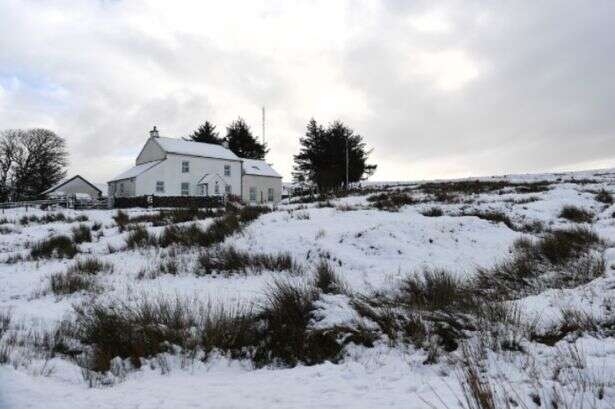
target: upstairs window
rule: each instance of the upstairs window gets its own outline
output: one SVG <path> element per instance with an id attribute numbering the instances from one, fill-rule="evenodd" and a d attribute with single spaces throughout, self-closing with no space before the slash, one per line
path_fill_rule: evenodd
<path id="1" fill-rule="evenodd" d="M 231 166 L 229 165 L 224 165 L 224 176 L 229 177 L 231 176 Z"/>
<path id="2" fill-rule="evenodd" d="M 182 173 L 189 173 L 190 171 L 190 162 L 188 161 L 182 161 Z"/>
<path id="3" fill-rule="evenodd" d="M 164 181 L 157 181 L 156 184 L 156 192 L 159 193 L 164 193 Z"/>
<path id="4" fill-rule="evenodd" d="M 189 196 L 190 192 L 189 183 L 185 182 L 181 183 L 181 195 L 184 196 Z"/>

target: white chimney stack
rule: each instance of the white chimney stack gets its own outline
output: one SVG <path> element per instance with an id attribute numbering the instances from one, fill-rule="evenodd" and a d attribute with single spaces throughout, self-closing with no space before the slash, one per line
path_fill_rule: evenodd
<path id="1" fill-rule="evenodd" d="M 155 125 L 152 130 L 148 133 L 150 133 L 150 137 L 154 138 L 158 138 L 159 137 L 159 133 Z"/>

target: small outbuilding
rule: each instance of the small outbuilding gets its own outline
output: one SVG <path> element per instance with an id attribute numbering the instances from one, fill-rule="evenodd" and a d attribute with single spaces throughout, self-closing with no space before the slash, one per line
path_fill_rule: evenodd
<path id="1" fill-rule="evenodd" d="M 276 203 L 280 202 L 282 193 L 282 176 L 275 171 L 268 163 L 263 160 L 242 159 L 243 164 L 242 185 L 242 198 L 246 203 L 255 204 Z"/>
<path id="2" fill-rule="evenodd" d="M 60 182 L 46 191 L 42 192 L 42 195 L 51 198 L 71 196 L 81 196 L 86 195 L 90 197 L 90 199 L 95 200 L 101 199 L 104 195 L 102 190 L 94 184 L 88 181 L 80 175 L 77 175 L 71 178 L 66 179 Z"/>

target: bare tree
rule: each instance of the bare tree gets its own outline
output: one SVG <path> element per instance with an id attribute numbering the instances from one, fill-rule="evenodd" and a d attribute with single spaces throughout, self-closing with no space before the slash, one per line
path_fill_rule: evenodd
<path id="1" fill-rule="evenodd" d="M 16 147 L 13 152 L 11 179 L 13 200 L 24 200 L 38 198 L 41 193 L 61 180 L 66 176 L 66 167 L 68 163 L 68 155 L 64 139 L 58 136 L 54 132 L 44 129 L 16 130 Z M 8 160 L 8 157 L 3 159 Z"/>
<path id="2" fill-rule="evenodd" d="M 6 201 L 10 198 L 11 192 L 11 183 L 13 175 L 15 157 L 19 148 L 20 135 L 25 131 L 19 130 L 8 130 L 0 132 L 0 201 Z"/>

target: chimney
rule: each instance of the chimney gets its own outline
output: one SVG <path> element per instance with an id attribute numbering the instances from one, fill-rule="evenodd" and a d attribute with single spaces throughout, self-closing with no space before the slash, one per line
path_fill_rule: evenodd
<path id="1" fill-rule="evenodd" d="M 150 133 L 150 137 L 154 138 L 158 138 L 159 137 L 159 133 L 155 125 L 152 130 L 148 133 Z"/>
<path id="2" fill-rule="evenodd" d="M 223 139 L 222 146 L 227 149 L 229 148 L 229 146 L 228 141 L 224 140 Z"/>

